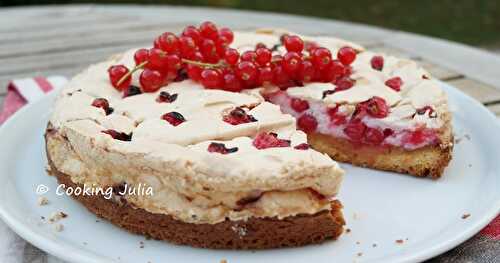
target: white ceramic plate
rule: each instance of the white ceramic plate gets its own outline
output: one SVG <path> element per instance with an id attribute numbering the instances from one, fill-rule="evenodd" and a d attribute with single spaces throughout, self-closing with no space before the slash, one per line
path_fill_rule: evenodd
<path id="1" fill-rule="evenodd" d="M 424 260 L 449 250 L 474 235 L 498 214 L 500 207 L 500 126 L 498 120 L 480 104 L 453 88 L 443 83 L 443 87 L 449 95 L 451 108 L 454 112 L 454 127 L 456 138 L 462 139 L 454 148 L 453 159 L 441 180 L 423 179 L 343 165 L 347 172 L 339 198 L 345 206 L 344 213 L 350 233 L 345 233 L 338 241 L 298 248 L 260 251 L 219 251 L 178 246 L 158 241 L 146 240 L 142 237 L 131 234 L 97 218 L 77 202 L 66 196 L 56 196 L 56 180 L 45 173 L 46 162 L 43 135 L 54 96 L 50 96 L 22 110 L 6 123 L 0 131 L 0 217 L 17 233 L 36 246 L 65 260 L 76 262 L 189 262 L 219 262 L 222 258 L 232 262 L 335 262 L 369 261 L 374 262 L 415 262 Z M 55 233 L 53 225 L 41 221 L 40 216 L 48 217 L 54 211 L 63 211 L 70 216 L 60 222 L 64 225 L 64 231 Z M 45 195 L 51 203 L 46 206 L 38 206 L 36 190 L 41 183 L 50 189 Z M 461 217 L 465 214 L 471 214 L 466 220 Z M 401 244 L 395 240 L 403 240 Z"/>

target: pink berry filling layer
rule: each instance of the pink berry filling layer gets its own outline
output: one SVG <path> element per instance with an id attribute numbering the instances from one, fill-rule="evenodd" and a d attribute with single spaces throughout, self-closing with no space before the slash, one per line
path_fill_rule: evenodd
<path id="1" fill-rule="evenodd" d="M 271 102 L 280 106 L 282 112 L 292 115 L 297 119 L 297 127 L 307 133 L 311 133 L 315 132 L 339 138 L 343 138 L 360 145 L 367 145 L 387 147 L 401 147 L 407 150 L 413 150 L 427 146 L 439 144 L 438 130 L 417 126 L 396 129 L 388 124 L 385 128 L 379 121 L 377 126 L 370 125 L 375 118 L 369 115 L 360 116 L 354 117 L 355 114 L 342 112 L 341 107 L 329 107 L 321 102 L 301 99 L 290 96 L 284 91 L 280 91 L 272 94 L 266 94 L 266 99 Z M 384 110 L 391 111 L 388 108 Z"/>

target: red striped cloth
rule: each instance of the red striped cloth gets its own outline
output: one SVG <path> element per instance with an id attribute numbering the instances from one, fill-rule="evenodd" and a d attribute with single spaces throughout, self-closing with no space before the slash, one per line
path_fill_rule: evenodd
<path id="1" fill-rule="evenodd" d="M 494 220 L 477 235 L 465 243 L 454 249 L 436 258 L 437 261 L 454 262 L 500 262 L 500 216 L 497 216 Z M 6 96 L 0 116 L 0 125 L 9 117 L 26 104 L 41 99 L 47 93 L 53 90 L 61 87 L 67 82 L 66 78 L 59 76 L 53 76 L 48 78 L 40 77 L 30 78 L 14 80 L 9 83 Z M 498 251 L 484 251 L 484 249 L 492 250 L 491 248 Z"/>
<path id="2" fill-rule="evenodd" d="M 44 95 L 54 89 L 62 87 L 67 81 L 66 77 L 58 76 L 54 76 L 46 78 L 42 77 L 27 78 L 14 80 L 9 83 L 7 89 L 7 94 L 3 103 L 3 107 L 0 113 L 0 125 L 9 117 L 26 104 L 36 101 L 44 97 Z"/>

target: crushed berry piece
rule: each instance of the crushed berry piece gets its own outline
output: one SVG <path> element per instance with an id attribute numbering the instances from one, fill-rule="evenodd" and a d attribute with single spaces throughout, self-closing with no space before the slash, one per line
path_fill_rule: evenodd
<path id="1" fill-rule="evenodd" d="M 394 130 L 390 129 L 391 128 L 387 128 L 383 130 L 384 137 L 388 137 L 394 134 Z"/>
<path id="2" fill-rule="evenodd" d="M 177 126 L 186 121 L 186 120 L 183 115 L 177 112 L 173 111 L 165 114 L 162 117 L 162 119 L 170 123 L 171 125 L 176 126 Z"/>
<path id="3" fill-rule="evenodd" d="M 384 64 L 384 58 L 381 56 L 375 56 L 371 59 L 370 64 L 371 62 L 371 67 L 376 70 L 381 71 L 383 70 Z"/>
<path id="4" fill-rule="evenodd" d="M 131 141 L 132 135 L 133 134 L 127 134 L 123 132 L 119 132 L 115 130 L 109 129 L 110 130 L 105 130 L 101 132 L 109 135 L 114 139 L 122 141 Z"/>
<path id="5" fill-rule="evenodd" d="M 291 108 L 295 110 L 297 112 L 302 112 L 308 109 L 309 109 L 309 103 L 305 100 L 304 100 L 297 98 L 292 98 L 290 104 Z"/>
<path id="6" fill-rule="evenodd" d="M 210 152 L 214 152 L 224 154 L 233 153 L 237 151 L 238 151 L 238 147 L 228 148 L 222 143 L 218 143 L 212 142 L 208 147 L 208 151 Z"/>
<path id="7" fill-rule="evenodd" d="M 101 108 L 105 111 L 106 115 L 113 113 L 114 109 L 109 106 L 109 102 L 104 98 L 98 98 L 93 101 L 92 106 L 99 108 Z"/>
<path id="8" fill-rule="evenodd" d="M 353 87 L 356 81 L 348 77 L 344 77 L 339 79 L 335 82 L 336 87 L 335 91 L 337 92 L 345 90 L 347 90 Z"/>
<path id="9" fill-rule="evenodd" d="M 297 145 L 293 148 L 295 149 L 300 150 L 308 150 L 310 147 L 310 145 L 306 143 L 302 143 Z"/>
<path id="10" fill-rule="evenodd" d="M 232 125 L 237 125 L 245 123 L 255 122 L 258 120 L 253 117 L 253 116 L 246 113 L 244 109 L 240 107 L 236 107 L 228 114 L 224 116 L 223 117 L 223 121 Z"/>
<path id="11" fill-rule="evenodd" d="M 175 101 L 177 99 L 178 95 L 177 93 L 173 94 L 169 94 L 168 92 L 162 91 L 159 95 L 156 100 L 156 102 L 161 103 L 171 103 Z"/>
<path id="12" fill-rule="evenodd" d="M 330 120 L 334 125 L 339 125 L 344 124 L 348 121 L 347 120 L 346 116 L 338 113 L 338 111 L 339 105 L 334 106 L 336 107 L 328 108 L 327 112 L 328 116 L 329 114 Z"/>
<path id="13" fill-rule="evenodd" d="M 268 133 L 262 132 L 264 133 L 259 133 L 255 138 L 253 142 L 253 145 L 258 149 L 263 149 L 275 147 L 289 147 L 291 142 L 289 141 L 291 140 L 286 140 L 277 138 L 277 134 L 273 133 Z"/>
<path id="14" fill-rule="evenodd" d="M 366 102 L 367 110 L 368 114 L 372 117 L 377 118 L 382 118 L 386 117 L 389 113 L 389 107 L 384 99 L 380 97 L 376 96 L 375 96 Z"/>
<path id="15" fill-rule="evenodd" d="M 377 129 L 367 127 L 366 129 L 365 136 L 365 140 L 367 143 L 374 144 L 376 145 L 381 143 L 385 138 L 383 133 Z"/>
<path id="16" fill-rule="evenodd" d="M 324 91 L 323 92 L 322 98 L 324 99 L 327 95 L 329 95 L 333 94 L 337 91 L 335 90 L 326 90 Z"/>
<path id="17" fill-rule="evenodd" d="M 304 114 L 298 118 L 297 123 L 298 128 L 302 130 L 307 133 L 309 133 L 315 131 L 318 125 L 318 123 L 315 117 L 309 114 Z"/>
<path id="18" fill-rule="evenodd" d="M 137 95 L 142 94 L 142 92 L 140 88 L 136 86 L 132 85 L 130 85 L 124 92 L 123 98 Z"/>
<path id="19" fill-rule="evenodd" d="M 426 114 L 427 111 L 429 116 L 429 117 L 433 118 L 437 117 L 437 115 L 434 109 L 430 106 L 426 106 L 416 110 L 417 114 L 422 115 Z"/>
<path id="20" fill-rule="evenodd" d="M 363 123 L 359 121 L 353 121 L 349 123 L 348 123 L 346 127 L 344 128 L 344 132 L 351 140 L 356 141 L 361 141 L 361 140 L 364 136 L 366 129 L 366 125 Z"/>
<path id="21" fill-rule="evenodd" d="M 403 82 L 401 78 L 399 77 L 394 77 L 390 79 L 388 79 L 385 83 L 385 85 L 396 91 L 400 91 L 403 84 Z"/>

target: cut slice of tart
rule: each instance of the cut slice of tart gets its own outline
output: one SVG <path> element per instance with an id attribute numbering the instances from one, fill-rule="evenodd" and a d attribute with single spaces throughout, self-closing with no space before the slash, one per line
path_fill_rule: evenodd
<path id="1" fill-rule="evenodd" d="M 262 95 L 271 103 L 280 105 L 282 111 L 295 117 L 299 128 L 308 134 L 308 141 L 314 149 L 326 153 L 336 160 L 360 166 L 420 176 L 440 177 L 451 159 L 453 140 L 451 117 L 448 107 L 446 95 L 429 73 L 413 61 L 383 54 L 373 53 L 354 43 L 329 37 L 311 37 L 303 36 L 304 48 L 301 59 L 297 60 L 300 64 L 297 70 L 260 89 Z M 263 37 L 255 36 L 252 40 L 275 47 L 274 56 L 280 63 L 283 68 L 290 65 L 287 61 L 287 56 L 292 53 L 285 40 L 290 33 L 283 30 L 262 29 L 256 32 Z M 239 33 L 235 41 L 239 47 L 250 47 L 246 43 L 249 33 Z"/>
<path id="2" fill-rule="evenodd" d="M 329 154 L 333 159 L 361 166 L 421 176 L 440 177 L 451 158 L 453 142 L 451 119 L 446 96 L 435 80 L 431 79 L 430 75 L 414 62 L 385 55 L 376 54 L 368 51 L 359 51 L 349 70 L 353 71 L 348 79 L 340 79 L 335 83 L 307 83 L 300 87 L 291 87 L 285 90 L 268 89 L 264 91 L 266 99 L 280 106 L 283 112 L 293 115 L 297 120 L 297 126 L 308 134 L 308 140 L 314 149 Z"/>

